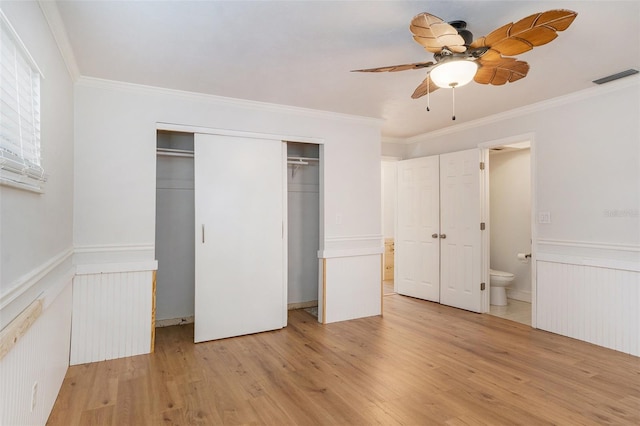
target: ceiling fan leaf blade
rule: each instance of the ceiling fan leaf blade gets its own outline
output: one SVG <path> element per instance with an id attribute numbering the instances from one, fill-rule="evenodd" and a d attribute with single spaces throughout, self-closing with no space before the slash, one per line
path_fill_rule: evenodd
<path id="1" fill-rule="evenodd" d="M 444 22 L 442 19 L 434 15 L 425 12 L 417 14 L 413 17 L 411 21 L 411 25 L 414 25 L 420 27 L 430 28 L 432 25 Z"/>
<path id="2" fill-rule="evenodd" d="M 499 61 L 490 61 L 480 60 L 479 63 L 480 66 L 473 80 L 480 84 L 503 85 L 508 82 L 514 82 L 523 78 L 528 74 L 529 66 L 527 62 L 517 60 L 514 58 L 503 58 Z"/>
<path id="3" fill-rule="evenodd" d="M 480 37 L 472 42 L 469 47 L 472 48 L 478 48 L 487 46 L 486 42 L 485 44 L 486 37 Z"/>
<path id="4" fill-rule="evenodd" d="M 561 10 L 551 10 L 542 13 L 538 19 L 539 22 L 544 22 L 546 26 L 553 28 L 557 31 L 563 31 L 567 29 L 575 19 L 577 17 L 577 13 L 573 11 L 569 10 L 559 9 Z"/>
<path id="5" fill-rule="evenodd" d="M 503 56 L 497 51 L 493 49 L 490 49 L 486 52 L 481 57 L 482 60 L 488 62 L 494 62 L 499 61 L 503 59 Z"/>
<path id="6" fill-rule="evenodd" d="M 432 53 L 438 53 L 441 51 L 443 46 L 439 44 L 438 39 L 419 36 L 414 35 L 413 37 L 416 42 L 424 47 L 428 51 Z"/>
<path id="7" fill-rule="evenodd" d="M 413 35 L 414 40 L 424 47 L 427 50 L 433 53 L 439 53 L 445 45 L 454 52 L 461 53 L 465 51 L 464 40 L 458 33 L 454 27 L 435 16 L 427 13 L 422 13 L 415 16 L 412 20 L 410 26 L 410 30 Z"/>
<path id="8" fill-rule="evenodd" d="M 534 47 L 540 46 L 548 43 L 557 37 L 557 32 L 565 30 L 573 21 L 577 15 L 576 12 L 568 10 L 551 10 L 528 16 L 515 23 L 510 23 L 495 30 L 485 37 L 484 41 L 485 45 L 490 47 L 505 55 L 513 56 L 530 50 Z"/>
<path id="9" fill-rule="evenodd" d="M 394 72 L 415 69 L 421 69 L 428 68 L 434 65 L 434 62 L 421 62 L 417 63 L 396 65 L 365 69 L 352 70 L 352 72 Z"/>
<path id="10" fill-rule="evenodd" d="M 511 37 L 502 40 L 492 45 L 491 49 L 498 52 L 502 55 L 513 56 L 526 52 L 533 49 L 534 45 L 525 39 Z"/>
<path id="11" fill-rule="evenodd" d="M 484 37 L 486 46 L 492 46 L 500 41 L 505 39 L 509 37 L 509 30 L 513 25 L 513 23 L 509 23 L 493 31 Z"/>
<path id="12" fill-rule="evenodd" d="M 536 19 L 542 14 L 534 14 L 524 18 L 520 20 L 515 23 L 511 23 L 507 33 L 511 34 L 519 34 L 530 29 L 535 27 Z"/>
<path id="13" fill-rule="evenodd" d="M 427 93 L 431 93 L 440 88 L 431 80 L 429 75 L 428 75 L 419 86 L 415 90 L 411 97 L 414 99 L 417 99 L 427 94 Z"/>
<path id="14" fill-rule="evenodd" d="M 474 77 L 474 81 L 477 83 L 482 84 L 490 84 L 493 77 L 494 68 L 479 68 Z"/>

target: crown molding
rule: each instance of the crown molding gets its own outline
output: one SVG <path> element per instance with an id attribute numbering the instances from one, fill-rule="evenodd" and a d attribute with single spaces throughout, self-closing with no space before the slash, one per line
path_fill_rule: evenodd
<path id="1" fill-rule="evenodd" d="M 124 91 L 129 93 L 170 96 L 217 105 L 238 107 L 248 109 L 298 115 L 312 118 L 362 124 L 380 128 L 384 120 L 376 118 L 298 107 L 250 100 L 226 97 L 216 95 L 165 88 L 92 77 L 80 76 L 75 85 L 87 87 Z"/>
<path id="2" fill-rule="evenodd" d="M 59 10 L 55 1 L 38 0 L 38 4 L 48 24 L 62 57 L 68 71 L 73 81 L 75 82 L 80 78 L 80 73 L 66 30 L 65 26 L 60 15 Z"/>
<path id="3" fill-rule="evenodd" d="M 463 123 L 426 133 L 410 137 L 404 140 L 404 144 L 409 145 L 417 143 L 424 142 L 440 137 L 461 132 L 467 130 L 520 117 L 537 112 L 546 110 L 568 104 L 574 103 L 595 97 L 629 88 L 640 84 L 640 75 L 637 74 L 617 81 L 600 86 L 592 87 L 575 92 L 539 102 L 522 107 Z"/>
<path id="4" fill-rule="evenodd" d="M 381 142 L 387 144 L 404 144 L 406 143 L 406 139 L 402 138 L 392 137 L 382 136 L 381 138 Z"/>

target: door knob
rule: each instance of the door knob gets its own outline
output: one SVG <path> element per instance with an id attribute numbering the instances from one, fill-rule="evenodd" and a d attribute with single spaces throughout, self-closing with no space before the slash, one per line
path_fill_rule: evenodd
<path id="1" fill-rule="evenodd" d="M 440 238 L 443 239 L 447 238 L 446 237 L 446 234 L 440 234 Z"/>
<path id="2" fill-rule="evenodd" d="M 435 233 L 430 236 L 433 238 L 438 238 L 438 234 L 436 233 Z"/>

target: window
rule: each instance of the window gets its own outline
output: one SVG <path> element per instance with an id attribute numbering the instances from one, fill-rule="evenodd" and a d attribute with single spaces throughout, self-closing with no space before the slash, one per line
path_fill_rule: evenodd
<path id="1" fill-rule="evenodd" d="M 0 174 L 0 183 L 38 190 L 46 178 L 41 163 L 40 136 L 40 86 L 41 74 L 37 66 L 4 14 L 0 10 Z"/>

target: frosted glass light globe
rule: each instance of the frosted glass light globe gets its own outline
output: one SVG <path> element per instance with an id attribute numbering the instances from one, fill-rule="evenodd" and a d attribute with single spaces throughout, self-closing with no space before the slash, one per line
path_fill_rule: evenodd
<path id="1" fill-rule="evenodd" d="M 435 67 L 430 73 L 430 77 L 434 84 L 442 88 L 460 87 L 469 83 L 474 77 L 477 71 L 478 67 L 475 61 L 461 60 L 450 60 Z"/>

